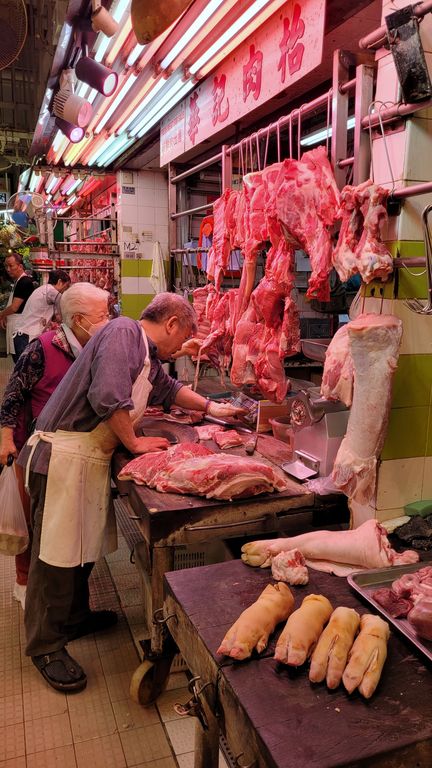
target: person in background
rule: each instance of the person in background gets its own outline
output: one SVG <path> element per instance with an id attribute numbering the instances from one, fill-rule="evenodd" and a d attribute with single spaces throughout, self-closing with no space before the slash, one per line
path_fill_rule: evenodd
<path id="1" fill-rule="evenodd" d="M 74 284 L 61 298 L 60 307 L 63 322 L 57 330 L 45 332 L 27 346 L 17 362 L 6 387 L 0 409 L 0 464 L 6 465 L 9 455 L 17 457 L 31 431 L 31 424 L 38 416 L 51 395 L 90 337 L 84 326 L 90 322 L 108 319 L 108 293 L 86 282 Z M 19 601 L 24 609 L 31 550 L 31 545 L 25 552 L 16 556 L 16 581 L 13 592 L 14 598 Z M 21 496 L 28 521 L 30 520 L 30 509 L 29 498 L 24 489 L 24 480 L 21 466 L 16 467 Z"/>
<path id="2" fill-rule="evenodd" d="M 16 323 L 16 330 L 13 337 L 16 358 L 17 360 L 29 342 L 40 335 L 44 330 L 55 314 L 56 302 L 59 297 L 70 285 L 70 279 L 68 274 L 63 270 L 50 270 L 48 278 L 48 283 L 36 288 L 30 296 L 25 305 L 24 309 Z"/>
<path id="3" fill-rule="evenodd" d="M 4 263 L 5 269 L 13 283 L 7 306 L 0 313 L 0 328 L 6 331 L 6 349 L 7 353 L 12 355 L 13 362 L 16 362 L 17 358 L 14 347 L 13 338 L 20 316 L 24 309 L 27 301 L 34 290 L 33 280 L 26 274 L 23 261 L 23 257 L 18 253 L 12 253 L 7 256 Z"/>
<path id="4" fill-rule="evenodd" d="M 180 350 L 197 328 L 195 311 L 189 302 L 174 293 L 163 293 L 156 296 L 142 314 L 139 321 L 120 316 L 101 328 L 102 321 L 86 323 L 86 333 L 91 336 L 82 353 L 64 377 L 37 420 L 36 431 L 29 439 L 18 460 L 21 465 L 27 464 L 33 526 L 33 542 L 24 621 L 27 640 L 26 653 L 52 688 L 65 692 L 82 690 L 86 686 L 87 678 L 83 669 L 69 654 L 65 646 L 70 640 L 113 626 L 118 619 L 114 611 L 90 611 L 88 580 L 95 561 L 117 548 L 115 520 L 111 496 L 111 457 L 115 447 L 121 443 L 134 455 L 169 448 L 169 440 L 159 437 L 138 437 L 135 431 L 148 405 L 163 405 L 167 410 L 174 403 L 182 407 L 202 411 L 220 417 L 236 415 L 244 411 L 227 404 L 211 402 L 166 374 L 161 363 Z"/>

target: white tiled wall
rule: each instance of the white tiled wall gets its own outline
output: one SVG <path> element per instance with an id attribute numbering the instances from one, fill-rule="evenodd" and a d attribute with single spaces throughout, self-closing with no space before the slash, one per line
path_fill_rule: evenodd
<path id="1" fill-rule="evenodd" d="M 138 251 L 142 258 L 151 258 L 153 242 L 159 241 L 165 256 L 168 256 L 168 191 L 166 175 L 162 172 L 146 171 L 121 171 L 117 173 L 118 193 L 119 239 L 122 257 L 126 249 L 125 244 L 130 243 L 134 244 L 132 250 Z M 134 190 L 132 194 L 123 192 L 124 187 Z"/>

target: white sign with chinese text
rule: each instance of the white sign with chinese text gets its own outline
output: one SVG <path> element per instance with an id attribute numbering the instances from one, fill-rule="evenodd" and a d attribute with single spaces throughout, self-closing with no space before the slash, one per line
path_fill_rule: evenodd
<path id="1" fill-rule="evenodd" d="M 161 126 L 160 163 L 164 165 L 226 126 L 231 124 L 289 87 L 320 64 L 322 59 L 325 16 L 325 0 L 289 0 L 252 35 L 245 41 L 205 80 L 178 106 L 165 117 Z M 183 130 L 180 127 L 181 106 L 183 110 L 184 119 Z M 176 143 L 171 142 L 173 133 L 179 137 Z"/>
<path id="2" fill-rule="evenodd" d="M 164 165 L 185 151 L 185 117 L 186 103 L 184 100 L 172 110 L 164 119 L 161 125 L 160 138 L 160 156 L 164 158 Z"/>

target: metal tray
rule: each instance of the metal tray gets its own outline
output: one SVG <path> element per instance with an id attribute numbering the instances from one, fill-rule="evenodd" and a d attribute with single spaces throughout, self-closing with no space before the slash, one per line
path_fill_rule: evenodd
<path id="1" fill-rule="evenodd" d="M 327 350 L 331 340 L 330 338 L 323 338 L 321 339 L 317 338 L 315 339 L 301 339 L 301 350 L 304 356 L 318 362 L 324 362 Z"/>
<path id="2" fill-rule="evenodd" d="M 432 564 L 431 561 L 426 560 L 415 564 L 358 572 L 352 574 L 347 577 L 349 585 L 367 602 L 375 608 L 378 613 L 384 617 L 388 622 L 411 642 L 420 652 L 425 657 L 432 662 L 432 642 L 419 637 L 414 629 L 406 619 L 393 617 L 380 605 L 373 599 L 372 594 L 375 590 L 381 587 L 386 587 L 391 588 L 391 583 L 404 574 L 411 573 L 417 571 L 424 566 Z"/>

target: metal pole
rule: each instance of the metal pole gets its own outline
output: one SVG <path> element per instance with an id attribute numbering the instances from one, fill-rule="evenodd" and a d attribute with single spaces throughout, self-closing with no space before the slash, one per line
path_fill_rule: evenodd
<path id="1" fill-rule="evenodd" d="M 185 179 L 191 175 L 205 168 L 218 162 L 222 159 L 222 152 L 197 165 L 192 168 L 185 171 L 176 176 L 172 176 L 171 183 L 175 184 Z"/>
<path id="2" fill-rule="evenodd" d="M 359 47 L 362 49 L 367 49 L 376 46 L 377 44 L 381 44 L 387 40 L 387 29 L 386 25 L 382 25 L 368 35 L 359 40 Z M 417 18 L 421 18 L 432 11 L 432 0 L 429 0 L 412 6 L 412 12 Z"/>
<path id="3" fill-rule="evenodd" d="M 388 108 L 380 110 L 380 112 L 374 113 L 371 114 L 370 118 L 367 116 L 362 119 L 361 123 L 363 128 L 369 128 L 369 122 L 372 127 L 377 127 L 380 123 L 380 118 L 383 123 L 395 121 L 396 120 L 410 115 L 420 110 L 426 109 L 432 106 L 432 99 L 427 101 L 421 102 L 404 104 L 400 103 Z"/>
<path id="4" fill-rule="evenodd" d="M 207 204 L 175 213 L 170 213 L 171 221 L 187 215 L 203 211 L 208 210 L 213 208 L 213 203 L 209 203 Z"/>
<path id="5" fill-rule="evenodd" d="M 168 247 L 170 252 L 177 247 L 177 226 L 172 217 L 176 213 L 177 199 L 177 190 L 173 180 L 175 176 L 175 166 L 169 163 L 168 168 L 168 201 L 169 215 L 168 238 Z M 169 270 L 169 290 L 175 291 L 177 274 L 177 260 L 175 256 L 170 255 Z"/>
<path id="6" fill-rule="evenodd" d="M 232 155 L 228 153 L 227 149 L 228 149 L 227 145 L 223 145 L 222 148 L 222 193 L 228 188 L 232 187 Z"/>
<path id="7" fill-rule="evenodd" d="M 373 90 L 374 70 L 373 66 L 359 65 L 356 69 L 355 108 L 354 145 L 353 185 L 357 186 L 368 179 L 370 175 L 371 150 L 370 146 L 369 135 L 362 128 L 362 119 L 368 115 L 368 109 L 373 99 Z"/>
<path id="8" fill-rule="evenodd" d="M 410 186 L 397 189 L 392 193 L 392 197 L 398 199 L 402 199 L 410 197 L 419 195 L 432 193 L 432 182 L 426 182 L 419 184 Z"/>
<path id="9" fill-rule="evenodd" d="M 333 75 L 332 98 L 332 126 L 331 159 L 334 171 L 336 182 L 340 189 L 346 184 L 346 173 L 344 169 L 339 166 L 339 162 L 345 160 L 347 153 L 347 131 L 348 109 L 348 93 L 342 93 L 341 87 L 342 83 L 348 81 L 348 77 L 349 67 L 351 60 L 348 54 L 338 48 L 333 55 Z"/>

